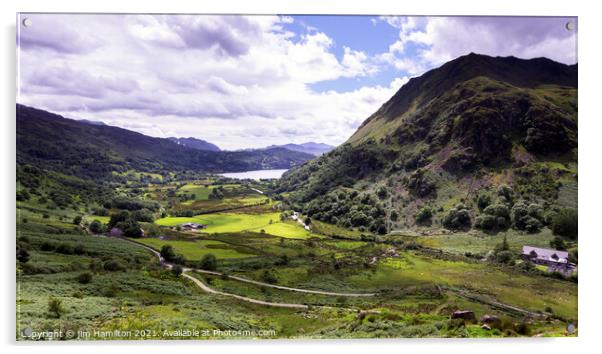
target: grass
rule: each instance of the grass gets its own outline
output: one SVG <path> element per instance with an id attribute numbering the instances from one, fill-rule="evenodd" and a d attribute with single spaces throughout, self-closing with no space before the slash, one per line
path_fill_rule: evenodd
<path id="1" fill-rule="evenodd" d="M 314 234 L 309 231 L 305 230 L 299 223 L 293 222 L 276 222 L 260 228 L 252 229 L 248 231 L 260 232 L 260 230 L 264 230 L 268 234 L 272 235 L 286 238 L 303 239 L 307 239 L 313 237 L 319 237 L 319 235 Z"/>
<path id="2" fill-rule="evenodd" d="M 159 250 L 164 245 L 170 245 L 174 248 L 175 252 L 183 255 L 188 260 L 200 260 L 204 256 L 211 253 L 218 259 L 237 259 L 250 257 L 254 257 L 254 254 L 246 253 L 242 253 L 232 248 L 228 245 L 222 242 L 213 240 L 182 241 L 174 240 L 163 240 L 155 238 L 143 238 L 135 240 Z"/>
<path id="3" fill-rule="evenodd" d="M 385 287 L 400 288 L 419 285 L 427 283 L 472 289 L 481 294 L 486 294 L 502 302 L 535 311 L 542 311 L 549 306 L 559 315 L 568 318 L 577 318 L 577 284 L 541 276 L 529 276 L 521 273 L 504 271 L 496 267 L 481 263 L 471 263 L 447 261 L 430 258 L 407 252 L 399 259 L 387 259 L 381 262 L 374 274 L 353 276 L 347 280 L 358 287 Z"/>
<path id="4" fill-rule="evenodd" d="M 97 220 L 103 224 L 108 224 L 110 220 L 110 217 L 108 216 L 86 215 L 85 218 L 84 218 L 86 222 L 91 223 L 92 221 Z"/>
<path id="5" fill-rule="evenodd" d="M 195 217 L 168 217 L 156 220 L 155 223 L 161 226 L 168 226 L 172 227 L 187 222 L 193 222 L 208 225 L 202 232 L 211 233 L 225 233 L 238 232 L 256 229 L 268 226 L 270 221 L 275 222 L 280 221 L 280 213 L 276 212 L 271 213 L 255 214 L 229 213 L 218 213 L 194 216 Z"/>
<path id="6" fill-rule="evenodd" d="M 516 230 L 509 230 L 505 233 L 501 232 L 495 235 L 490 235 L 482 233 L 458 233 L 427 236 L 421 236 L 416 239 L 419 243 L 432 248 L 435 248 L 458 254 L 463 254 L 467 252 L 478 254 L 484 254 L 494 249 L 496 245 L 502 243 L 505 234 L 511 250 L 518 252 L 522 249 L 522 246 L 527 245 L 537 247 L 550 248 L 550 242 L 553 238 L 552 231 L 546 228 L 537 234 L 530 234 L 522 233 Z"/>

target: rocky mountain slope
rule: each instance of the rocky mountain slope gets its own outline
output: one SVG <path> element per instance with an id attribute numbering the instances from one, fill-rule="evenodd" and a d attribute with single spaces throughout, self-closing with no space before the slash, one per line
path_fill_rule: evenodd
<path id="1" fill-rule="evenodd" d="M 277 190 L 291 192 L 287 203 L 317 219 L 349 227 L 367 228 L 380 233 L 422 225 L 441 226 L 453 229 L 477 227 L 493 231 L 511 227 L 525 228 L 527 220 L 534 231 L 547 223 L 546 218 L 566 207 L 576 208 L 577 158 L 577 65 L 565 65 L 543 58 L 525 60 L 512 57 L 491 57 L 472 53 L 451 61 L 408 82 L 388 101 L 362 124 L 346 143 L 326 154 L 286 173 Z"/>

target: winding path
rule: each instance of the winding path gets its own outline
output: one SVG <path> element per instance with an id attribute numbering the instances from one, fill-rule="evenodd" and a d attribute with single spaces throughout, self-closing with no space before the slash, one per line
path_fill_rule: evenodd
<path id="1" fill-rule="evenodd" d="M 202 290 L 208 293 L 235 298 L 250 303 L 275 307 L 299 309 L 309 309 L 310 306 L 302 304 L 274 302 L 270 302 L 247 297 L 235 294 L 219 291 L 212 288 L 199 279 L 186 273 L 193 272 L 218 276 L 227 276 L 228 278 L 243 282 L 277 289 L 303 293 L 316 294 L 330 296 L 359 297 L 367 297 L 376 296 L 376 293 L 343 293 L 304 289 L 276 285 L 257 281 L 238 276 L 226 275 L 219 272 L 199 269 L 187 268 L 183 268 L 182 276 L 190 280 Z M 473 294 L 465 290 L 451 287 L 442 287 L 444 290 L 449 291 L 473 301 L 480 302 L 497 308 L 504 311 L 520 315 L 524 315 L 536 318 L 545 318 L 545 315 L 499 302 L 498 301 Z M 120 237 L 124 241 L 137 245 L 150 251 L 159 259 L 161 265 L 169 269 L 173 268 L 173 264 L 167 262 L 156 249 L 141 243 L 126 238 Z M 316 306 L 314 307 L 331 308 L 328 306 Z"/>
<path id="2" fill-rule="evenodd" d="M 226 275 L 220 272 L 189 268 L 183 268 L 182 276 L 192 281 L 202 290 L 208 293 L 232 297 L 244 301 L 257 304 L 276 307 L 308 309 L 309 305 L 291 303 L 269 302 L 239 295 L 216 290 L 210 287 L 199 279 L 186 273 L 194 272 L 219 276 L 226 276 L 230 279 L 261 286 L 302 293 L 315 294 L 330 296 L 357 297 L 368 297 L 375 296 L 375 293 L 343 293 L 304 289 L 276 285 L 253 280 L 238 276 Z M 161 265 L 169 269 L 173 268 L 173 264 L 166 261 L 157 250 L 147 245 L 122 237 L 120 239 L 146 249 L 153 253 L 159 260 Z"/>

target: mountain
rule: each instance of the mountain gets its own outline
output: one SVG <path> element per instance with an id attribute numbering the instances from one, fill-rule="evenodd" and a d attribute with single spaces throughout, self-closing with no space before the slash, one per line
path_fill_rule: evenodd
<path id="1" fill-rule="evenodd" d="M 209 151 L 222 151 L 218 146 L 207 141 L 191 137 L 187 138 L 183 138 L 169 137 L 168 139 L 176 143 L 176 144 L 191 148 L 193 149 Z"/>
<path id="2" fill-rule="evenodd" d="M 104 122 L 91 120 L 83 119 L 79 119 L 81 120 L 77 120 L 80 122 L 92 125 L 107 125 Z"/>
<path id="3" fill-rule="evenodd" d="M 296 144 L 272 145 L 267 147 L 268 149 L 281 147 L 289 150 L 307 153 L 315 156 L 319 156 L 334 149 L 335 147 L 331 145 L 320 143 L 310 142 L 306 142 L 308 143 Z"/>
<path id="4" fill-rule="evenodd" d="M 479 224 L 486 214 L 474 205 L 481 197 L 505 208 L 513 208 L 516 200 L 542 210 L 529 215 L 532 225 L 544 224 L 543 214 L 555 212 L 562 207 L 576 207 L 577 159 L 577 65 L 566 65 L 544 58 L 526 60 L 513 57 L 492 57 L 473 53 L 458 58 L 409 81 L 389 100 L 363 122 L 347 142 L 332 151 L 287 172 L 279 182 L 278 192 L 291 192 L 288 201 L 292 206 L 317 219 L 346 226 L 360 226 L 383 232 L 417 226 L 425 209 L 433 225 L 443 225 L 460 210 L 466 225 Z"/>
<path id="5" fill-rule="evenodd" d="M 105 125 L 93 125 L 70 119 L 49 112 L 17 104 L 17 164 L 22 165 L 27 164 L 39 168 L 81 178 L 96 179 L 111 178 L 114 174 L 130 170 L 159 173 L 167 173 L 181 171 L 212 172 L 237 172 L 249 170 L 272 169 L 287 169 L 311 159 L 313 155 L 277 148 L 256 151 L 223 152 L 219 151 L 203 151 L 187 147 L 167 139 L 151 137 L 121 128 Z"/>

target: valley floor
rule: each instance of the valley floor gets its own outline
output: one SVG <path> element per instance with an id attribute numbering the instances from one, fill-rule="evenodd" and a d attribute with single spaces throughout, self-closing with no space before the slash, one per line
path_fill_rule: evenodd
<path id="1" fill-rule="evenodd" d="M 86 213 L 80 226 L 70 221 L 84 209 L 51 209 L 33 201 L 20 203 L 18 210 L 18 244 L 29 253 L 28 261 L 17 263 L 17 340 L 35 339 L 61 329 L 60 339 L 175 339 L 461 337 L 554 336 L 577 335 L 566 330 L 569 324 L 577 324 L 577 284 L 568 280 L 555 278 L 541 271 L 525 272 L 516 267 L 500 265 L 465 256 L 467 251 L 479 254 L 492 250 L 505 236 L 470 233 L 442 234 L 434 230 L 428 235 L 410 231 L 390 235 L 375 243 L 360 232 L 314 221 L 309 230 L 279 210 L 277 202 L 261 192 L 265 187 L 228 184 L 221 199 L 209 199 L 215 186 L 205 182 L 191 181 L 168 196 L 171 185 L 150 185 L 144 193 L 143 199 L 173 206 L 174 211 L 192 210 L 192 216 L 166 215 L 143 225 L 145 236 L 140 238 L 108 237 L 91 233 L 88 226 L 94 219 L 108 224 L 109 218 Z M 540 234 L 530 235 L 510 231 L 505 235 L 511 248 L 517 250 L 524 244 L 547 245 L 551 238 L 550 230 L 544 229 Z M 185 259 L 182 276 L 173 271 L 174 265 L 159 257 L 159 253 L 166 244 Z M 474 318 L 452 319 L 455 311 L 472 311 Z M 187 222 L 204 226 L 197 230 L 182 229 Z M 181 200 L 180 194 L 195 194 L 194 199 Z M 207 259 L 215 256 L 216 263 L 208 266 Z M 496 321 L 480 320 L 488 315 Z"/>

